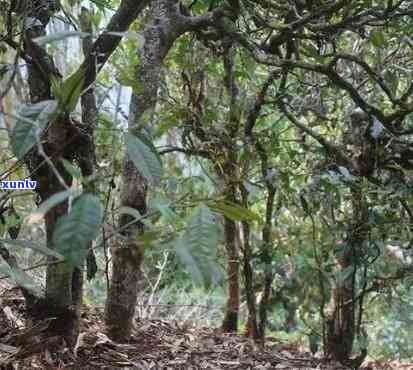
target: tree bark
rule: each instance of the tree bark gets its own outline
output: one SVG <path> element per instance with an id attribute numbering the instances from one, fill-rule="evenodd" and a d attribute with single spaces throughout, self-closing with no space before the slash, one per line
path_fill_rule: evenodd
<path id="1" fill-rule="evenodd" d="M 239 297 L 239 260 L 236 234 L 237 230 L 235 222 L 226 217 L 225 216 L 224 223 L 225 247 L 227 258 L 227 267 L 228 289 L 228 295 L 225 314 L 221 329 L 225 332 L 236 332 L 238 328 Z"/>
<path id="2" fill-rule="evenodd" d="M 333 289 L 331 296 L 330 309 L 326 317 L 326 341 L 325 345 L 326 351 L 332 358 L 344 364 L 349 364 L 349 359 L 351 355 L 356 332 L 356 323 L 355 316 L 357 303 L 355 299 L 356 285 L 356 274 L 360 259 L 363 254 L 363 244 L 367 240 L 370 229 L 369 221 L 369 211 L 366 197 L 359 183 L 351 189 L 351 219 L 348 226 L 349 230 L 345 243 L 341 244 L 336 252 L 336 275 L 339 281 Z M 355 112 L 351 114 L 352 136 L 347 139 L 353 148 L 353 173 L 361 179 L 370 175 L 374 170 L 376 155 L 375 151 L 376 145 L 370 142 L 370 138 L 359 133 L 370 123 L 367 114 Z M 362 361 L 366 355 L 364 348 L 358 359 L 352 361 Z"/>
<path id="3" fill-rule="evenodd" d="M 223 144 L 225 160 L 221 169 L 218 162 L 217 167 L 217 172 L 224 180 L 224 196 L 226 200 L 232 203 L 238 203 L 237 195 L 239 174 L 238 170 L 236 145 L 234 141 L 239 130 L 241 109 L 238 102 L 239 93 L 239 89 L 236 82 L 235 73 L 234 62 L 236 54 L 236 50 L 231 39 L 223 40 L 224 50 L 223 54 L 224 78 L 224 83 L 229 99 L 229 111 L 225 129 L 226 135 L 223 139 Z M 235 222 L 225 217 L 224 222 L 225 246 L 227 261 L 228 295 L 227 299 L 226 310 L 222 326 L 223 332 L 236 332 L 238 328 L 239 294 L 240 294 L 239 281 L 239 255 L 236 234 L 237 230 Z"/>
<path id="4" fill-rule="evenodd" d="M 273 223 L 274 201 L 275 201 L 276 189 L 269 174 L 269 164 L 267 152 L 261 142 L 254 138 L 253 137 L 253 142 L 261 162 L 261 173 L 266 185 L 267 194 L 265 216 L 265 223 L 262 232 L 262 241 L 261 258 L 264 265 L 264 287 L 258 309 L 259 319 L 258 328 L 260 339 L 264 341 L 265 337 L 265 332 L 267 324 L 267 320 L 268 306 L 270 301 L 271 287 L 273 279 L 272 254 L 272 248 L 273 246 L 271 234 Z M 265 92 L 273 78 L 271 75 L 268 80 L 268 85 L 264 85 L 264 89 L 261 91 Z"/>
<path id="5" fill-rule="evenodd" d="M 352 353 L 353 345 L 356 333 L 356 323 L 355 316 L 357 303 L 355 299 L 356 284 L 355 282 L 358 260 L 362 252 L 363 243 L 367 239 L 368 231 L 368 209 L 363 195 L 358 188 L 352 191 L 352 222 L 350 226 L 350 232 L 345 244 L 341 245 L 336 254 L 336 259 L 337 265 L 336 272 L 337 276 L 346 277 L 341 279 L 332 291 L 331 311 L 327 318 L 326 326 L 327 330 L 326 346 L 328 354 L 334 359 L 344 364 L 348 361 Z M 347 273 L 349 268 L 353 268 L 350 274 Z"/>
<path id="6" fill-rule="evenodd" d="M 180 23 L 178 3 L 174 1 L 157 0 L 152 3 L 152 21 L 144 31 L 145 42 L 140 56 L 140 63 L 137 67 L 135 73 L 137 84 L 131 99 L 128 129 L 129 133 L 136 135 L 144 129 L 150 132 L 150 120 L 156 105 L 162 65 L 163 61 L 174 42 L 184 31 Z M 139 222 L 132 224 L 133 219 L 127 215 L 123 215 L 118 222 L 124 238 L 113 243 L 111 247 L 112 259 L 112 274 L 105 311 L 105 320 L 109 337 L 117 341 L 127 341 L 133 328 L 133 318 L 137 299 L 140 271 L 145 251 L 136 243 L 136 236 L 144 231 L 144 225 Z M 136 209 L 143 216 L 146 212 L 147 182 L 135 167 L 130 158 L 125 155 L 122 183 L 121 205 Z"/>
<path id="7" fill-rule="evenodd" d="M 245 335 L 254 339 L 255 340 L 259 340 L 259 334 L 257 320 L 257 315 L 256 300 L 253 282 L 254 278 L 251 263 L 252 254 L 250 242 L 250 224 L 246 221 L 242 221 L 241 225 L 243 238 L 242 237 L 243 255 L 243 271 L 245 288 L 245 292 L 248 310 L 247 326 Z M 248 209 L 248 192 L 242 184 L 241 186 L 241 193 L 243 206 Z"/>
<path id="8" fill-rule="evenodd" d="M 273 279 L 273 275 L 271 254 L 272 244 L 271 235 L 273 211 L 275 195 L 276 190 L 272 184 L 267 181 L 267 192 L 268 190 L 266 209 L 266 215 L 265 224 L 262 231 L 263 246 L 262 249 L 262 261 L 264 264 L 264 290 L 259 305 L 259 324 L 258 328 L 260 339 L 264 340 L 267 323 L 268 306 L 269 304 L 271 292 L 271 286 Z M 266 159 L 262 163 L 263 169 L 265 165 L 264 178 L 267 178 L 267 163 Z"/>

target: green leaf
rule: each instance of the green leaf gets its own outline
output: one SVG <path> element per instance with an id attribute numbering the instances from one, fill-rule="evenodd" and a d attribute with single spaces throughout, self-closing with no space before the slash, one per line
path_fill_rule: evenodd
<path id="1" fill-rule="evenodd" d="M 336 278 L 337 286 L 339 287 L 343 287 L 347 282 L 348 284 L 349 279 L 352 275 L 354 272 L 354 267 L 355 266 L 351 265 L 339 271 L 335 274 Z"/>
<path id="2" fill-rule="evenodd" d="M 159 183 L 163 174 L 162 164 L 158 154 L 152 144 L 143 136 L 137 137 L 127 133 L 125 135 L 125 139 L 128 157 L 129 157 L 135 166 L 145 179 L 154 185 L 160 184 Z"/>
<path id="3" fill-rule="evenodd" d="M 208 202 L 207 204 L 210 209 L 214 211 L 218 212 L 222 214 L 226 217 L 234 221 L 256 221 L 261 223 L 261 218 L 255 213 L 250 210 L 239 205 L 228 201 L 216 201 L 212 202 Z"/>
<path id="4" fill-rule="evenodd" d="M 151 247 L 152 246 L 154 242 L 158 240 L 160 236 L 160 234 L 158 231 L 154 230 L 148 230 L 142 234 L 138 234 L 137 237 L 137 242 L 141 244 L 145 248 Z"/>
<path id="5" fill-rule="evenodd" d="M 185 234 L 186 239 L 189 241 L 191 246 L 195 248 L 203 249 L 205 251 L 209 251 L 215 248 L 219 241 L 220 236 L 216 218 L 214 214 L 210 211 L 208 207 L 201 205 L 194 211 L 189 221 Z"/>
<path id="6" fill-rule="evenodd" d="M 170 203 L 166 198 L 158 197 L 151 200 L 149 206 L 154 209 L 158 210 L 162 217 L 165 222 L 166 223 L 174 225 L 177 221 L 179 219 L 177 214 L 170 207 L 169 203 Z"/>
<path id="7" fill-rule="evenodd" d="M 81 170 L 77 167 L 72 164 L 67 160 L 65 159 L 61 159 L 63 165 L 66 171 L 74 178 L 79 179 L 82 177 Z"/>
<path id="8" fill-rule="evenodd" d="M 145 39 L 143 35 L 137 32 L 128 31 L 122 32 L 115 32 L 111 31 L 113 32 L 106 32 L 106 34 L 115 36 L 126 39 L 133 40 L 135 43 L 135 48 L 138 49 L 142 48 L 145 42 Z"/>
<path id="9" fill-rule="evenodd" d="M 10 245 L 20 247 L 33 250 L 34 251 L 42 254 L 49 257 L 53 257 L 59 260 L 63 260 L 64 258 L 62 255 L 55 251 L 51 249 L 37 244 L 33 242 L 28 240 L 18 239 L 13 240 L 11 239 L 1 239 L 0 242 L 6 245 Z"/>
<path id="10" fill-rule="evenodd" d="M 84 32 L 74 31 L 66 31 L 64 32 L 58 32 L 45 36 L 38 37 L 33 39 L 34 42 L 41 46 L 68 38 L 73 37 L 77 37 L 84 38 L 90 36 L 90 34 Z"/>
<path id="11" fill-rule="evenodd" d="M 312 333 L 308 335 L 310 350 L 314 355 L 318 350 L 319 344 L 321 340 L 320 336 L 314 333 Z"/>
<path id="12" fill-rule="evenodd" d="M 303 44 L 303 46 L 302 46 L 304 50 L 308 55 L 309 56 L 315 58 L 316 60 L 320 60 L 320 53 L 318 48 L 310 42 Z"/>
<path id="13" fill-rule="evenodd" d="M 72 189 L 67 190 L 56 193 L 50 197 L 45 201 L 34 211 L 29 215 L 28 223 L 31 224 L 39 221 L 44 218 L 44 217 L 48 211 L 57 205 L 61 203 L 71 196 L 75 195 L 76 191 Z"/>
<path id="14" fill-rule="evenodd" d="M 115 10 L 113 6 L 112 5 L 110 0 L 91 0 L 91 2 L 95 4 L 100 10 L 105 10 L 106 7 L 106 9 Z"/>
<path id="15" fill-rule="evenodd" d="M 139 211 L 131 207 L 123 206 L 124 207 L 120 207 L 118 211 L 119 214 L 126 214 L 136 219 L 136 220 L 140 220 L 142 219 L 142 215 L 139 212 Z"/>
<path id="16" fill-rule="evenodd" d="M 191 248 L 186 239 L 182 238 L 178 238 L 175 242 L 175 250 L 178 257 L 183 265 L 188 268 L 190 274 L 195 284 L 200 285 L 204 282 L 204 277 L 202 272 L 199 266 L 199 262 L 196 259 L 191 252 Z"/>
<path id="17" fill-rule="evenodd" d="M 369 340 L 368 335 L 364 332 L 362 331 L 357 337 L 357 341 L 360 348 L 363 349 L 367 349 L 369 345 Z"/>
<path id="18" fill-rule="evenodd" d="M 57 111 L 58 103 L 54 100 L 47 100 L 31 105 L 25 105 L 16 116 L 17 120 L 14 126 L 11 136 L 11 143 L 13 152 L 17 158 L 21 159 L 34 146 L 49 122 L 53 119 Z"/>
<path id="19" fill-rule="evenodd" d="M 221 270 L 217 262 L 217 247 L 220 241 L 221 231 L 217 224 L 214 214 L 210 211 L 208 207 L 202 205 L 195 210 L 190 219 L 187 227 L 183 234 L 175 241 L 175 249 L 178 257 L 181 261 L 188 269 L 195 283 L 199 284 L 203 283 L 207 287 L 212 284 L 216 284 L 221 280 L 223 275 Z"/>
<path id="20" fill-rule="evenodd" d="M 0 272 L 5 275 L 12 279 L 17 286 L 22 287 L 28 290 L 33 293 L 37 296 L 41 296 L 41 291 L 40 287 L 35 284 L 33 279 L 22 270 L 15 267 L 11 267 L 0 255 Z"/>
<path id="21" fill-rule="evenodd" d="M 88 244 L 97 237 L 101 225 L 103 212 L 99 198 L 91 194 L 84 194 L 77 198 L 70 213 L 59 218 L 56 224 L 52 239 L 55 250 L 62 254 L 68 262 L 73 265 L 81 267 L 88 252 Z"/>
<path id="22" fill-rule="evenodd" d="M 77 103 L 82 92 L 84 87 L 85 77 L 85 68 L 79 68 L 78 70 L 61 83 L 59 80 L 53 79 L 52 82 L 52 90 L 54 95 L 58 101 L 58 107 L 59 111 L 68 114 L 73 112 L 76 107 Z"/>
<path id="23" fill-rule="evenodd" d="M 371 41 L 375 47 L 384 47 L 386 41 L 383 32 L 379 31 L 374 31 L 376 32 L 373 32 L 370 38 Z"/>
<path id="24" fill-rule="evenodd" d="M 389 69 L 387 69 L 384 74 L 384 78 L 386 83 L 390 90 L 393 95 L 396 95 L 399 84 L 399 77 L 396 72 L 392 71 Z"/>

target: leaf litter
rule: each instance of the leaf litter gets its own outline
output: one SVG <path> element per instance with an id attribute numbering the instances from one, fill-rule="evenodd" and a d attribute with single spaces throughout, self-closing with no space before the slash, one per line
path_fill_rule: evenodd
<path id="1" fill-rule="evenodd" d="M 96 308 L 85 307 L 82 314 L 81 330 L 74 349 L 70 351 L 60 337 L 50 337 L 47 330 L 50 320 L 46 320 L 33 326 L 25 327 L 24 310 L 24 301 L 17 289 L 0 290 L 0 369 L 158 369 L 255 369 L 259 370 L 276 369 L 335 369 L 347 369 L 339 364 L 330 362 L 322 358 L 312 356 L 309 352 L 305 352 L 272 337 L 267 338 L 265 345 L 258 345 L 241 334 L 226 334 L 217 329 L 184 325 L 175 321 L 153 320 L 136 320 L 135 329 L 129 343 L 122 344 L 113 342 L 105 333 L 103 321 L 103 311 Z M 413 370 L 413 365 L 402 364 L 395 361 L 389 362 L 370 361 L 364 363 L 362 369 L 396 369 Z"/>

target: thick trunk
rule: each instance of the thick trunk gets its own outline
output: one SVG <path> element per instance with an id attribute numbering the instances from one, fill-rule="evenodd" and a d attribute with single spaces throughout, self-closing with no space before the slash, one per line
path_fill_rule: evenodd
<path id="1" fill-rule="evenodd" d="M 72 286 L 73 268 L 69 263 L 50 264 L 47 269 L 45 300 L 37 300 L 32 307 L 28 306 L 28 310 L 32 315 L 34 320 L 45 317 L 55 317 L 49 329 L 52 334 L 62 335 L 68 343 L 73 344 L 77 334 L 78 325 L 72 299 Z M 51 99 L 50 82 L 49 78 L 45 78 L 45 72 L 40 63 L 44 63 L 58 76 L 57 72 L 52 59 L 44 49 L 34 43 L 32 39 L 46 34 L 45 28 L 50 18 L 49 5 L 47 1 L 41 6 L 30 9 L 32 19 L 40 19 L 42 23 L 31 24 L 25 31 L 25 52 L 32 57 L 34 63 L 28 65 L 28 78 L 31 102 L 36 103 L 44 100 Z M 47 200 L 50 196 L 64 189 L 49 166 L 45 164 L 41 155 L 34 150 L 30 155 L 27 161 L 33 177 L 38 181 L 37 191 L 42 202 Z M 48 212 L 46 216 L 46 235 L 48 247 L 53 249 L 52 238 L 55 225 L 58 218 L 67 212 L 67 202 L 63 202 Z M 53 142 L 49 147 L 46 143 L 45 150 L 69 186 L 71 182 L 70 176 L 64 171 L 57 158 L 53 158 Z M 53 137 L 65 137 L 66 132 L 64 125 L 53 125 Z"/>
<path id="2" fill-rule="evenodd" d="M 156 0 L 151 3 L 153 20 L 145 30 L 144 35 L 145 41 L 142 52 L 138 53 L 140 62 L 136 69 L 136 86 L 131 100 L 128 127 L 129 134 L 137 134 L 143 130 L 147 132 L 151 131 L 150 122 L 157 100 L 157 96 L 163 60 L 176 39 L 185 32 L 201 27 L 213 24 L 215 15 L 212 11 L 202 17 L 186 17 L 181 14 L 178 0 Z M 131 332 L 136 302 L 140 271 L 145 251 L 136 242 L 136 235 L 143 232 L 143 225 L 139 223 L 127 225 L 133 220 L 129 217 L 122 217 L 119 222 L 124 239 L 115 242 L 111 248 L 112 254 L 112 274 L 105 311 L 105 320 L 109 336 L 113 339 L 119 341 L 127 341 Z M 121 199 L 121 205 L 136 209 L 143 216 L 146 212 L 146 204 L 147 186 L 146 181 L 135 167 L 130 159 L 126 156 L 124 161 L 123 184 Z"/>
<path id="3" fill-rule="evenodd" d="M 236 233 L 237 231 L 235 222 L 225 217 L 224 223 L 225 247 L 227 257 L 227 261 L 228 295 L 225 314 L 221 329 L 225 332 L 236 332 L 238 327 L 239 296 L 239 263 L 238 250 L 236 240 Z"/>
<path id="4" fill-rule="evenodd" d="M 77 308 L 74 304 L 72 291 L 73 275 L 74 269 L 72 265 L 65 262 L 57 264 L 52 264 L 48 265 L 46 273 L 46 281 L 45 302 L 38 302 L 41 305 L 33 308 L 34 318 L 51 317 L 55 317 L 49 329 L 50 333 L 54 335 L 62 335 L 69 344 L 73 344 L 77 336 L 78 322 Z M 38 182 L 38 189 L 42 202 L 46 201 L 50 196 L 65 189 L 50 169 L 43 165 L 35 175 Z M 47 213 L 45 219 L 47 243 L 48 247 L 52 249 L 56 247 L 52 242 L 53 233 L 57 220 L 62 216 L 66 214 L 68 209 L 67 202 L 63 202 L 55 207 Z M 61 163 L 54 162 L 56 167 L 62 175 L 68 186 L 71 186 L 71 177 L 64 172 Z"/>

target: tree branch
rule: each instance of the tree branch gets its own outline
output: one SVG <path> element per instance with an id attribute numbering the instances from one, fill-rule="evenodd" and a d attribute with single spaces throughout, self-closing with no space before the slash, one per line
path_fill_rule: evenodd
<path id="1" fill-rule="evenodd" d="M 112 17 L 106 29 L 98 38 L 94 43 L 88 55 L 80 67 L 85 69 L 85 89 L 95 81 L 97 74 L 102 68 L 119 44 L 123 36 L 117 33 L 122 33 L 127 31 L 132 23 L 134 22 L 140 13 L 150 2 L 150 0 L 122 0 L 117 11 Z"/>

